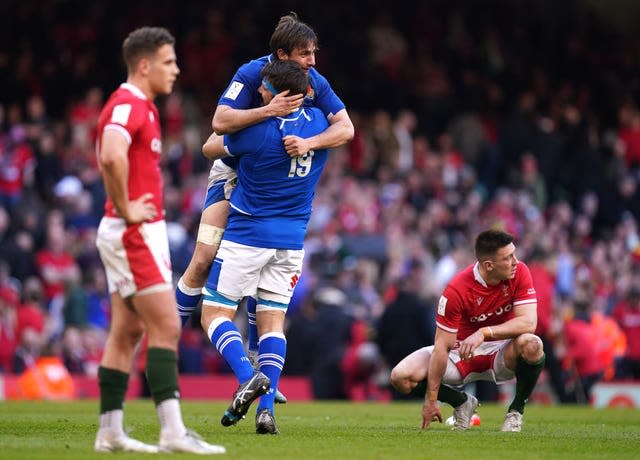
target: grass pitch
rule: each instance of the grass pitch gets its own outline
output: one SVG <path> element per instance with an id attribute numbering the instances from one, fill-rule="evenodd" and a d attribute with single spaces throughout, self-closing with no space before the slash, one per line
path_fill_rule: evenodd
<path id="1" fill-rule="evenodd" d="M 453 432 L 443 424 L 434 424 L 426 431 L 420 430 L 420 403 L 357 403 L 335 402 L 291 403 L 276 407 L 276 415 L 281 434 L 276 436 L 254 434 L 253 407 L 246 419 L 234 427 L 224 428 L 218 422 L 228 402 L 184 401 L 183 408 L 185 423 L 210 442 L 225 445 L 228 454 L 216 458 L 269 460 L 306 459 L 340 460 L 345 459 L 502 459 L 640 459 L 640 410 L 622 409 L 595 409 L 571 406 L 531 406 L 526 409 L 523 433 L 503 433 L 499 431 L 506 409 L 501 405 L 484 404 L 478 409 L 482 424 L 465 432 Z M 129 458 L 150 458 L 144 454 L 97 454 L 92 451 L 97 424 L 98 401 L 82 401 L 69 403 L 0 401 L 0 459 L 70 459 L 89 460 L 112 455 Z M 126 403 L 124 424 L 132 429 L 132 436 L 149 443 L 157 443 L 158 427 L 154 409 L 150 401 L 134 401 Z M 443 415 L 450 416 L 450 408 L 443 404 Z M 189 454 L 172 454 L 181 458 Z"/>

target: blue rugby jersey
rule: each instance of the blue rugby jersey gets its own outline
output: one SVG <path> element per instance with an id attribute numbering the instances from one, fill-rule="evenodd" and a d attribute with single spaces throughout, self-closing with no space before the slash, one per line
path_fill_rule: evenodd
<path id="1" fill-rule="evenodd" d="M 258 90 L 262 81 L 260 73 L 263 67 L 273 58 L 269 55 L 251 61 L 243 65 L 238 69 L 231 82 L 218 101 L 218 105 L 226 105 L 236 109 L 245 109 L 258 107 L 262 105 L 262 100 Z M 344 104 L 333 90 L 327 79 L 312 67 L 309 71 L 310 86 L 304 101 L 304 107 L 318 107 L 327 118 L 345 108 Z"/>
<path id="2" fill-rule="evenodd" d="M 305 138 L 321 133 L 329 126 L 322 112 L 315 108 L 302 108 L 288 116 L 271 118 L 233 134 L 223 136 L 226 152 L 238 159 L 238 183 L 231 196 L 231 207 L 224 239 L 249 246 L 279 249 L 302 249 L 308 221 L 310 217 L 315 190 L 328 156 L 328 149 L 322 149 L 310 152 L 303 157 L 290 158 L 284 148 L 282 138 L 290 134 Z"/>

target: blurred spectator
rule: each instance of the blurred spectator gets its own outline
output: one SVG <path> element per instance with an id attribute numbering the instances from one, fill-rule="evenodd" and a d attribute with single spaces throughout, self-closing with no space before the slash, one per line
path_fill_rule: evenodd
<path id="1" fill-rule="evenodd" d="M 617 377 L 625 379 L 631 378 L 636 379 L 640 379 L 640 287 L 634 285 L 629 291 L 626 298 L 622 300 L 614 307 L 613 316 L 626 336 L 627 346 L 626 351 L 619 365 Z"/>
<path id="2" fill-rule="evenodd" d="M 27 328 L 23 329 L 19 337 L 19 341 L 13 353 L 13 360 L 12 371 L 17 374 L 21 374 L 26 370 L 35 366 L 36 362 L 40 355 L 44 344 L 42 335 L 34 329 L 28 326 Z"/>
<path id="3" fill-rule="evenodd" d="M 606 365 L 599 358 L 597 351 L 600 343 L 598 331 L 593 326 L 591 322 L 591 307 L 587 299 L 576 299 L 574 303 L 573 316 L 566 321 L 564 327 L 564 339 L 566 347 L 566 352 L 564 363 L 574 381 L 576 397 L 576 401 L 580 403 L 589 403 L 592 387 L 603 378 Z"/>
<path id="4" fill-rule="evenodd" d="M 426 346 L 433 345 L 435 330 L 435 315 L 433 307 L 434 299 L 423 299 L 419 296 L 425 282 L 424 269 L 418 261 L 413 261 L 407 271 L 398 282 L 397 292 L 394 299 L 387 305 L 377 324 L 376 340 L 388 371 L 396 365 L 401 359 L 418 349 Z M 406 399 L 405 395 L 399 393 L 393 389 L 392 394 L 393 399 Z"/>
<path id="5" fill-rule="evenodd" d="M 26 128 L 20 124 L 12 127 L 8 136 L 0 145 L 0 204 L 11 211 L 18 203 L 23 193 L 24 188 L 33 184 L 33 173 L 35 166 L 35 159 L 32 149 L 26 141 Z"/>
<path id="6" fill-rule="evenodd" d="M 0 373 L 8 373 L 12 371 L 12 362 L 15 348 L 17 344 L 16 329 L 17 325 L 16 314 L 16 310 L 19 299 L 17 293 L 9 286 L 0 284 Z"/>

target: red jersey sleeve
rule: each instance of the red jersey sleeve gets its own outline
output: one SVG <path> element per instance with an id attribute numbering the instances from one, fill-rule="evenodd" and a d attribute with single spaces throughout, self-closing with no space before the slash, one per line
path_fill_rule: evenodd
<path id="1" fill-rule="evenodd" d="M 127 101 L 124 101 L 113 106 L 110 114 L 107 114 L 107 119 L 105 124 L 104 131 L 111 130 L 115 130 L 121 133 L 127 140 L 130 145 L 133 138 L 138 130 L 142 127 L 145 122 L 145 117 L 147 116 L 148 110 L 144 101 L 131 98 Z"/>
<path id="2" fill-rule="evenodd" d="M 516 272 L 516 275 L 514 281 L 514 285 L 513 306 L 517 307 L 521 305 L 537 302 L 537 297 L 535 289 L 533 285 L 532 277 L 529 269 L 526 264 L 519 262 Z"/>
<path id="3" fill-rule="evenodd" d="M 463 303 L 458 291 L 449 284 L 443 292 L 438 302 L 436 313 L 436 325 L 443 330 L 454 334 L 458 332 L 459 325 L 462 314 L 462 309 Z"/>

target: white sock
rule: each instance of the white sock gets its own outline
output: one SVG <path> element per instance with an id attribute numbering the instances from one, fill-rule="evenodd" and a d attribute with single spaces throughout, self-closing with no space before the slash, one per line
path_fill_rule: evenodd
<path id="1" fill-rule="evenodd" d="M 183 422 L 179 400 L 177 399 L 167 399 L 159 404 L 156 408 L 160 424 L 161 436 L 165 435 L 170 436 L 181 436 L 185 434 L 187 430 Z"/>
<path id="2" fill-rule="evenodd" d="M 100 415 L 100 429 L 110 429 L 114 431 L 120 432 L 124 432 L 123 427 L 123 410 L 121 409 L 114 410 L 108 411 Z"/>

